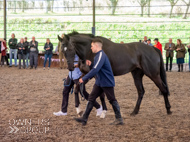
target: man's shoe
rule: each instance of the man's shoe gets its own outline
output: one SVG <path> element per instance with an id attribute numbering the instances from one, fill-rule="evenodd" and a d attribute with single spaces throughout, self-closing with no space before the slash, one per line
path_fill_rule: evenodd
<path id="1" fill-rule="evenodd" d="M 67 114 L 68 113 L 64 113 L 61 111 L 57 112 L 52 113 L 57 116 L 66 116 Z"/>
<path id="2" fill-rule="evenodd" d="M 73 119 L 80 123 L 82 123 L 82 125 L 86 125 L 87 121 L 87 119 L 85 119 L 82 117 L 78 118 L 75 118 Z"/>
<path id="3" fill-rule="evenodd" d="M 33 67 L 30 67 L 30 69 L 33 69 Z"/>
<path id="4" fill-rule="evenodd" d="M 99 109 L 96 109 L 97 113 L 96 112 L 96 116 L 101 116 L 103 110 L 101 105 Z"/>
<path id="5" fill-rule="evenodd" d="M 8 66 L 11 67 L 13 66 Z"/>
<path id="6" fill-rule="evenodd" d="M 124 123 L 123 124 L 123 119 L 122 118 L 119 118 L 115 119 L 115 121 L 109 124 L 112 125 L 123 125 Z"/>

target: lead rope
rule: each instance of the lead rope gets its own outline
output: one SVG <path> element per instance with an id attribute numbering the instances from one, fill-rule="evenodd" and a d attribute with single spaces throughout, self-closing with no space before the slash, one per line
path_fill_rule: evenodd
<path id="1" fill-rule="evenodd" d="M 71 78 L 68 85 L 67 83 L 66 85 L 66 80 L 68 79 L 65 78 L 63 79 L 64 83 L 64 87 L 69 87 L 71 85 L 72 77 L 72 70 L 71 73 Z M 74 88 L 74 84 L 71 89 L 71 93 L 72 95 Z"/>

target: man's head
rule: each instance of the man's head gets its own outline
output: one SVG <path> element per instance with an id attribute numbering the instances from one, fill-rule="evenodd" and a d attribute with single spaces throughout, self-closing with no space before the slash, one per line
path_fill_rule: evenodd
<path id="1" fill-rule="evenodd" d="M 148 39 L 147 42 L 149 45 L 151 43 L 151 39 Z"/>
<path id="2" fill-rule="evenodd" d="M 102 40 L 98 38 L 94 38 L 92 41 L 91 45 L 91 49 L 93 53 L 96 53 L 100 51 L 101 49 L 102 51 L 103 41 Z"/>
<path id="3" fill-rule="evenodd" d="M 172 43 L 172 38 L 169 38 L 169 43 Z"/>
<path id="4" fill-rule="evenodd" d="M 24 38 L 21 38 L 20 41 L 22 43 L 24 43 Z"/>
<path id="5" fill-rule="evenodd" d="M 155 38 L 154 41 L 156 45 L 158 42 L 158 38 Z"/>
<path id="6" fill-rule="evenodd" d="M 144 41 L 147 41 L 147 36 L 144 36 Z"/>
<path id="7" fill-rule="evenodd" d="M 33 41 L 35 41 L 35 37 L 33 35 L 32 40 Z"/>
<path id="8" fill-rule="evenodd" d="M 15 37 L 15 34 L 13 33 L 12 32 L 11 36 L 14 40 Z"/>
<path id="9" fill-rule="evenodd" d="M 27 37 L 25 37 L 24 39 L 25 43 L 27 41 Z"/>
<path id="10" fill-rule="evenodd" d="M 47 37 L 46 41 L 49 45 L 50 42 L 50 39 L 48 38 Z"/>

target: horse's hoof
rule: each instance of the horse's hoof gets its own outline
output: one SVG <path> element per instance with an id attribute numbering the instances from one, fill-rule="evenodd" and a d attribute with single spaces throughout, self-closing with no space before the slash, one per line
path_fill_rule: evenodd
<path id="1" fill-rule="evenodd" d="M 83 111 L 82 111 L 78 113 L 78 117 L 81 117 L 83 115 Z"/>
<path id="2" fill-rule="evenodd" d="M 167 113 L 169 115 L 173 114 L 172 113 L 172 111 L 168 110 Z"/>
<path id="3" fill-rule="evenodd" d="M 138 114 L 138 112 L 134 112 L 134 111 L 129 115 L 134 116 Z"/>

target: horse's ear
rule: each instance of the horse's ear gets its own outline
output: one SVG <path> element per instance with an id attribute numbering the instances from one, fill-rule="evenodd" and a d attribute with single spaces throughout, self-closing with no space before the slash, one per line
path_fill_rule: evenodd
<path id="1" fill-rule="evenodd" d="M 58 35 L 58 40 L 61 42 L 64 40 Z"/>
<path id="2" fill-rule="evenodd" d="M 66 34 L 64 34 L 64 37 L 68 40 L 71 38 Z"/>

